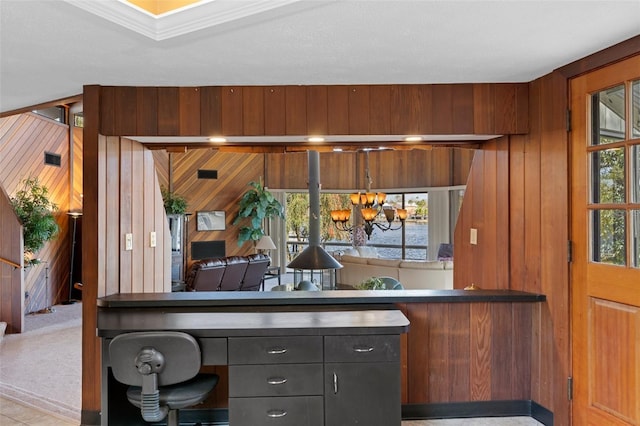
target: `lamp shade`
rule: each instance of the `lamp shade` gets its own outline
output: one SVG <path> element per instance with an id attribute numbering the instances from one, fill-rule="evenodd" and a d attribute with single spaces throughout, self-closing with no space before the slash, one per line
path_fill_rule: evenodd
<path id="1" fill-rule="evenodd" d="M 276 246 L 270 237 L 266 235 L 262 237 L 258 241 L 255 247 L 256 249 L 263 250 L 267 250 L 276 249 Z"/>

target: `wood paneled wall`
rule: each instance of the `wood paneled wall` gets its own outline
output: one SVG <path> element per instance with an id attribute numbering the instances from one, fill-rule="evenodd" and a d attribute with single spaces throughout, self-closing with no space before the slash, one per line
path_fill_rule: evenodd
<path id="1" fill-rule="evenodd" d="M 7 323 L 6 334 L 22 332 L 24 323 L 24 289 L 22 268 L 23 262 L 23 246 L 22 227 L 11 205 L 9 197 L 0 185 L 0 236 L 0 256 L 4 261 L 0 261 L 0 321 Z M 11 264 L 5 262 L 12 262 Z"/>
<path id="2" fill-rule="evenodd" d="M 240 225 L 232 225 L 238 211 L 238 204 L 245 191 L 249 189 L 248 182 L 264 180 L 264 168 L 265 158 L 264 154 L 247 154 L 220 152 L 214 149 L 196 149 L 181 153 L 162 154 L 158 151 L 154 151 L 157 170 L 166 170 L 167 181 L 159 182 L 168 189 L 170 182 L 174 192 L 185 197 L 188 204 L 187 212 L 192 213 L 188 225 L 188 242 L 201 241 L 222 240 L 226 241 L 226 256 L 247 255 L 255 252 L 252 244 L 246 243 L 240 247 L 236 242 Z M 198 231 L 196 217 L 198 211 L 225 211 L 226 227 L 225 231 Z M 214 179 L 198 179 L 198 170 L 216 170 L 218 178 Z M 190 247 L 187 247 L 187 253 L 190 258 Z"/>
<path id="3" fill-rule="evenodd" d="M 443 148 L 435 147 L 429 150 L 393 151 L 369 152 L 369 166 L 373 189 L 424 188 L 445 186 L 466 185 L 474 150 L 463 148 Z M 364 153 L 347 152 L 337 153 L 320 152 L 320 175 L 323 190 L 361 190 L 366 188 Z M 308 174 L 307 157 L 306 153 L 288 153 L 284 154 L 268 154 L 266 167 L 267 181 L 270 188 L 281 189 L 307 189 Z"/>
<path id="4" fill-rule="evenodd" d="M 99 297 L 120 293 L 151 292 L 166 292 L 171 290 L 170 267 L 170 235 L 152 153 L 140 144 L 125 138 L 111 137 L 101 137 L 98 144 L 99 152 L 98 170 L 102 178 L 97 193 L 97 200 L 105 213 L 99 217 L 99 243 L 104 249 L 99 260 L 104 266 L 100 271 L 99 281 L 105 284 L 98 291 Z M 131 250 L 127 250 L 125 244 L 125 235 L 131 233 L 133 244 Z M 157 247 L 150 247 L 150 232 L 156 232 Z M 86 193 L 86 197 L 94 199 L 95 195 Z"/>
<path id="5" fill-rule="evenodd" d="M 401 307 L 411 324 L 406 345 L 407 380 L 402 383 L 407 397 L 402 399 L 405 404 L 419 404 L 470 401 L 531 400 L 532 356 L 532 321 L 536 304 L 530 303 L 408 303 Z"/>
<path id="6" fill-rule="evenodd" d="M 528 85 L 523 83 L 479 84 L 299 86 L 122 87 L 101 86 L 99 133 L 107 135 L 152 136 L 211 136 L 215 135 L 236 136 L 330 135 L 485 134 L 525 134 L 528 130 Z"/>
<path id="7" fill-rule="evenodd" d="M 569 209 L 568 204 L 568 143 L 565 119 L 567 104 L 566 79 L 556 72 L 531 82 L 529 88 L 531 132 L 527 135 L 510 135 L 485 144 L 474 159 L 454 238 L 457 265 L 464 264 L 465 268 L 454 268 L 454 281 L 456 288 L 461 288 L 472 283 L 486 289 L 512 289 L 545 294 L 548 300 L 534 317 L 538 319 L 532 324 L 534 340 L 532 357 L 531 394 L 533 400 L 553 411 L 555 425 L 568 425 L 570 421 L 569 403 L 566 396 L 568 378 L 570 374 L 569 319 L 569 274 L 567 253 Z M 470 227 L 478 229 L 478 245 L 469 244 Z"/>
<path id="8" fill-rule="evenodd" d="M 24 303 L 24 313 L 31 313 L 50 306 L 67 299 L 70 249 L 69 240 L 69 219 L 66 213 L 69 208 L 70 189 L 69 176 L 70 163 L 69 154 L 69 127 L 32 113 L 26 113 L 0 119 L 0 183 L 8 195 L 12 196 L 20 189 L 25 178 L 37 177 L 40 183 L 48 188 L 50 200 L 58 206 L 58 210 L 54 214 L 60 229 L 57 238 L 46 244 L 36 256 L 44 262 L 24 270 L 24 286 L 21 292 L 29 295 L 19 303 Z M 61 155 L 61 167 L 44 164 L 44 152 Z M 16 231 L 8 226 L 0 229 L 0 235 L 6 235 Z M 18 297 L 13 293 L 11 305 L 18 303 Z M 15 331 L 19 332 L 22 328 L 13 319 Z M 13 324 L 7 328 L 13 332 Z M 18 310 L 18 306 L 13 306 L 12 310 Z M 6 300 L 0 306 L 6 306 Z"/>

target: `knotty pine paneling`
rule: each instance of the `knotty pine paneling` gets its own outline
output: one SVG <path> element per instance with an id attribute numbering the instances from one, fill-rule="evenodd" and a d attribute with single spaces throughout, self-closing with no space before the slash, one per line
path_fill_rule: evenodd
<path id="1" fill-rule="evenodd" d="M 29 295 L 23 300 L 15 295 L 5 294 L 12 306 L 9 310 L 16 311 L 21 308 L 14 304 L 24 303 L 24 313 L 34 312 L 53 305 L 68 298 L 68 283 L 70 247 L 68 210 L 70 203 L 70 188 L 69 127 L 32 113 L 27 113 L 0 119 L 0 183 L 10 198 L 21 188 L 23 179 L 37 177 L 40 183 L 48 188 L 49 198 L 58 208 L 54 215 L 59 226 L 59 235 L 47 244 L 36 255 L 43 263 L 24 270 L 24 279 L 22 291 Z M 44 164 L 44 152 L 61 155 L 61 167 Z M 15 232 L 7 221 L 8 228 L 2 232 L 2 236 Z M 19 332 L 22 326 L 18 325 L 14 329 Z"/>

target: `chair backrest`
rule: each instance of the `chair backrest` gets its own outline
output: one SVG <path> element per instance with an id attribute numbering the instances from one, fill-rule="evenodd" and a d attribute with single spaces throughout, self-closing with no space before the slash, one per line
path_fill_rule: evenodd
<path id="1" fill-rule="evenodd" d="M 109 345 L 109 360 L 113 374 L 116 380 L 124 384 L 135 386 L 143 386 L 143 376 L 140 371 L 144 360 L 144 353 L 151 349 L 160 354 L 159 358 L 163 360 L 162 365 L 156 370 L 158 386 L 165 386 L 183 382 L 195 377 L 200 370 L 201 362 L 201 352 L 197 341 L 190 335 L 182 332 L 164 331 L 156 332 L 136 332 L 121 334 L 112 339 Z"/>
<path id="2" fill-rule="evenodd" d="M 437 259 L 442 261 L 443 260 L 452 260 L 453 258 L 453 244 L 447 243 L 441 243 L 439 246 L 437 255 Z"/>
<path id="3" fill-rule="evenodd" d="M 235 291 L 239 290 L 246 270 L 249 263 L 247 257 L 234 256 L 226 257 L 226 267 L 220 286 L 220 291 Z"/>
<path id="4" fill-rule="evenodd" d="M 222 259 L 207 259 L 195 262 L 192 266 L 186 283 L 187 289 L 194 291 L 215 291 L 219 289 L 226 266 L 226 262 Z"/>
<path id="5" fill-rule="evenodd" d="M 248 256 L 248 265 L 243 278 L 240 289 L 242 291 L 255 291 L 259 290 L 264 274 L 269 266 L 271 259 L 267 254 L 253 254 Z"/>
<path id="6" fill-rule="evenodd" d="M 201 354 L 199 345 L 193 337 L 185 333 L 169 331 L 157 332 L 135 332 L 118 335 L 109 343 L 109 360 L 114 378 L 121 383 L 131 386 L 128 392 L 135 388 L 140 398 L 141 415 L 146 422 L 157 422 L 163 420 L 169 412 L 169 405 L 159 396 L 164 386 L 174 385 L 189 381 L 197 375 L 201 366 Z M 176 390 L 174 394 L 181 394 Z"/>
<path id="7" fill-rule="evenodd" d="M 388 277 L 384 276 L 385 277 L 378 277 L 384 284 L 384 289 L 389 290 L 402 290 L 404 289 L 401 283 L 396 279 L 392 277 Z"/>

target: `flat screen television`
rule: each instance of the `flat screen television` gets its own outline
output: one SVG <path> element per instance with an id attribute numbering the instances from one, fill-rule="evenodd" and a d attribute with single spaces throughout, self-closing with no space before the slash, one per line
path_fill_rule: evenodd
<path id="1" fill-rule="evenodd" d="M 212 258 L 221 258 L 226 256 L 225 240 L 216 240 L 212 241 L 197 241 L 191 242 L 191 260 L 198 260 Z"/>

